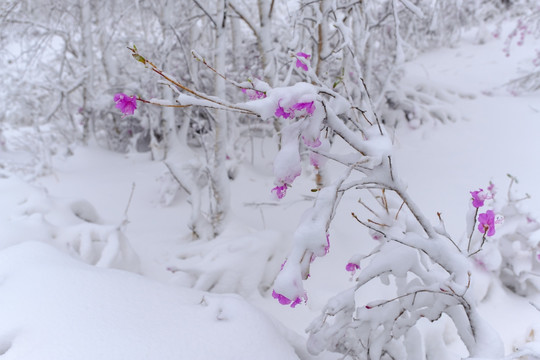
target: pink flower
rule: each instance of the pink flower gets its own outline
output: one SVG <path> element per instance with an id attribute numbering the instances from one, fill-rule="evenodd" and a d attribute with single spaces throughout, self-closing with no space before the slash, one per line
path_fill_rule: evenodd
<path id="1" fill-rule="evenodd" d="M 300 303 L 301 303 L 301 299 L 298 297 L 297 297 L 294 302 L 291 303 L 291 307 L 293 308 Z"/>
<path id="2" fill-rule="evenodd" d="M 353 275 L 356 271 L 356 270 L 360 269 L 360 266 L 358 264 L 349 262 L 346 266 L 346 271 L 351 272 Z"/>
<path id="3" fill-rule="evenodd" d="M 305 110 L 306 114 L 312 115 L 315 110 L 314 101 L 308 102 L 296 103 L 290 107 L 287 111 L 280 105 L 281 99 L 278 102 L 278 106 L 275 112 L 275 117 L 282 117 L 286 119 L 291 118 L 291 119 L 297 116 L 294 111 L 301 111 Z"/>
<path id="4" fill-rule="evenodd" d="M 302 70 L 306 71 L 308 70 L 308 66 L 305 64 L 299 59 L 297 59 L 296 62 L 296 67 L 299 68 L 304 69 Z"/>
<path id="5" fill-rule="evenodd" d="M 484 204 L 485 200 L 493 198 L 492 197 L 492 195 L 488 192 L 486 192 L 482 189 L 478 189 L 480 190 L 470 192 L 471 195 L 473 199 L 472 205 L 476 208 L 482 207 Z"/>
<path id="6" fill-rule="evenodd" d="M 293 112 L 286 112 L 282 106 L 281 108 L 280 101 L 282 100 L 279 100 L 278 103 L 278 107 L 275 112 L 275 116 L 277 117 L 281 117 L 280 116 L 286 119 L 291 118 L 295 117 L 294 116 Z"/>
<path id="7" fill-rule="evenodd" d="M 278 300 L 280 304 L 285 305 L 289 305 L 293 308 L 297 305 L 301 303 L 302 299 L 298 297 L 293 301 L 283 295 L 278 293 L 274 290 L 273 289 L 272 296 L 272 297 Z M 304 295 L 304 300 L 307 300 L 307 296 Z"/>
<path id="8" fill-rule="evenodd" d="M 489 210 L 485 213 L 483 213 L 478 216 L 478 223 L 479 221 L 478 229 L 481 233 L 485 234 L 488 236 L 493 236 L 495 233 L 495 215 L 493 211 Z"/>
<path id="9" fill-rule="evenodd" d="M 280 304 L 285 305 L 287 305 L 291 303 L 291 300 L 284 296 L 275 292 L 275 290 L 273 290 L 272 295 L 272 297 L 278 300 Z"/>
<path id="10" fill-rule="evenodd" d="M 301 172 L 299 171 L 297 172 L 291 172 L 277 179 L 276 178 L 275 184 L 283 184 L 278 186 L 281 187 L 282 187 L 288 184 L 292 184 L 299 175 L 300 177 Z"/>
<path id="11" fill-rule="evenodd" d="M 284 184 L 280 186 L 277 186 L 271 190 L 271 193 L 275 193 L 278 199 L 282 199 L 286 194 L 287 188 L 287 184 Z"/>
<path id="12" fill-rule="evenodd" d="M 299 68 L 304 69 L 302 70 L 306 71 L 308 70 L 308 66 L 298 58 L 297 58 L 296 63 L 296 67 Z M 311 55 L 301 52 L 296 53 L 297 57 L 304 57 L 302 58 L 308 59 L 312 56 Z"/>
<path id="13" fill-rule="evenodd" d="M 314 102 L 315 101 L 310 101 L 312 102 L 308 102 L 298 103 L 294 104 L 289 110 L 296 111 L 300 111 L 305 109 L 308 114 L 312 115 L 315 109 Z"/>
<path id="14" fill-rule="evenodd" d="M 250 100 L 255 100 L 259 99 L 266 98 L 266 94 L 264 92 L 252 89 L 248 89 L 243 88 L 241 91 L 248 96 Z"/>
<path id="15" fill-rule="evenodd" d="M 312 152 L 310 152 L 310 164 L 316 168 L 320 168 L 322 160 L 323 162 L 324 160 L 324 158 L 320 155 L 316 153 Z"/>
<path id="16" fill-rule="evenodd" d="M 305 145 L 314 148 L 318 147 L 322 144 L 320 139 L 319 138 L 315 139 L 312 140 L 307 138 L 303 136 L 302 135 L 302 140 L 303 140 Z"/>
<path id="17" fill-rule="evenodd" d="M 134 95 L 130 97 L 123 93 L 118 93 L 114 95 L 114 100 L 116 103 L 116 108 L 120 109 L 124 116 L 134 114 L 134 111 L 137 107 L 136 101 L 137 99 L 135 95 Z"/>

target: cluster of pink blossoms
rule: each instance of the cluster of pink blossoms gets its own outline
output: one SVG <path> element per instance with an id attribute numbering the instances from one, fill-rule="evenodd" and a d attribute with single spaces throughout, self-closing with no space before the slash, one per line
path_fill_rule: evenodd
<path id="1" fill-rule="evenodd" d="M 286 110 L 281 106 L 281 98 L 278 102 L 278 106 L 275 112 L 275 117 L 282 117 L 285 119 L 291 119 L 297 116 L 301 115 L 304 110 L 306 115 L 312 115 L 315 109 L 314 101 L 308 102 L 299 102 L 294 104 Z"/>
<path id="2" fill-rule="evenodd" d="M 510 55 L 510 47 L 514 38 L 518 37 L 517 44 L 518 46 L 522 46 L 524 44 L 525 36 L 532 33 L 527 24 L 523 22 L 523 20 L 519 18 L 517 25 L 513 30 L 508 36 L 505 41 L 503 52 L 508 58 Z"/>
<path id="3" fill-rule="evenodd" d="M 295 307 L 303 301 L 301 300 L 307 301 L 307 297 L 306 293 L 302 298 L 298 297 L 293 301 L 285 296 L 275 292 L 275 290 L 273 290 L 272 295 L 272 297 L 278 300 L 281 305 L 289 305 L 293 308 Z"/>
<path id="4" fill-rule="evenodd" d="M 501 215 L 496 215 L 493 210 L 487 210 L 486 212 L 478 215 L 478 230 L 483 234 L 489 236 L 493 236 L 495 233 L 495 224 L 502 224 L 503 218 Z M 483 206 L 486 200 L 493 199 L 495 192 L 494 184 L 490 183 L 487 191 L 480 189 L 476 191 L 471 191 L 472 201 L 473 206 L 478 209 Z"/>
<path id="5" fill-rule="evenodd" d="M 116 108 L 120 109 L 120 110 L 124 115 L 124 117 L 128 115 L 133 115 L 137 107 L 137 102 L 136 104 L 137 99 L 135 95 L 131 96 L 129 96 L 123 93 L 118 93 L 114 95 L 114 100 L 116 103 Z"/>
<path id="6" fill-rule="evenodd" d="M 315 108 L 314 101 L 306 102 L 298 102 L 294 104 L 286 109 L 281 106 L 281 98 L 275 111 L 275 116 L 279 118 L 290 119 L 301 116 L 309 116 L 313 115 Z M 286 194 L 287 189 L 294 180 L 301 173 L 291 174 L 287 179 L 279 179 L 277 186 L 270 191 L 275 194 L 278 199 L 282 199 Z M 308 139 L 306 137 L 302 136 L 303 141 L 307 146 L 315 148 L 321 145 L 321 142 L 318 138 L 314 140 Z M 311 163 L 318 167 L 319 163 L 315 158 Z"/>
<path id="7" fill-rule="evenodd" d="M 266 93 L 264 92 L 253 89 L 250 89 L 242 88 L 241 91 L 248 96 L 250 100 L 256 100 L 264 98 L 266 98 Z"/>
<path id="8" fill-rule="evenodd" d="M 299 58 L 301 57 L 307 60 L 308 59 L 312 56 L 311 55 L 301 52 L 299 52 L 295 55 L 297 56 L 296 67 L 299 68 L 304 69 L 302 70 L 306 71 L 308 70 L 308 66 Z"/>
<path id="9" fill-rule="evenodd" d="M 304 292 L 303 296 L 297 297 L 293 300 L 273 290 L 272 293 L 272 297 L 278 300 L 280 304 L 285 305 L 290 305 L 293 309 L 297 305 L 301 303 L 302 301 L 307 302 L 308 298 L 306 293 Z M 329 235 L 327 232 L 326 237 L 327 244 L 324 247 L 324 254 L 321 256 L 324 256 L 329 253 L 330 245 Z M 316 257 L 313 253 L 310 261 L 313 262 Z M 287 261 L 286 259 L 285 262 L 281 266 L 281 270 L 283 270 Z M 305 274 L 304 280 L 306 279 L 311 275 Z"/>

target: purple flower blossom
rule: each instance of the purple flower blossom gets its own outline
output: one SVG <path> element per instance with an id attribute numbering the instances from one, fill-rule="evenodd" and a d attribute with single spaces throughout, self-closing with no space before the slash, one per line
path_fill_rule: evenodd
<path id="1" fill-rule="evenodd" d="M 305 137 L 306 136 L 302 136 L 302 140 L 303 140 L 305 145 L 309 147 L 315 148 L 320 146 L 322 144 L 320 139 L 318 138 L 313 140 Z"/>
<path id="2" fill-rule="evenodd" d="M 118 93 L 114 95 L 114 100 L 116 103 L 116 108 L 120 109 L 124 116 L 130 115 L 134 114 L 134 111 L 137 107 L 136 101 L 137 99 L 135 95 L 134 95 L 130 97 L 123 93 Z"/>
<path id="3" fill-rule="evenodd" d="M 285 305 L 287 305 L 291 303 L 291 300 L 286 297 L 283 295 L 276 293 L 275 290 L 273 290 L 272 295 L 272 297 L 278 300 L 280 304 Z"/>
<path id="4" fill-rule="evenodd" d="M 298 297 L 297 297 L 294 302 L 291 303 L 291 307 L 294 308 L 295 308 L 295 306 L 301 303 L 301 299 Z"/>
<path id="5" fill-rule="evenodd" d="M 296 111 L 300 111 L 305 109 L 308 114 L 312 115 L 315 109 L 314 102 L 315 101 L 310 101 L 312 102 L 307 102 L 297 103 L 292 106 L 289 110 Z"/>
<path id="6" fill-rule="evenodd" d="M 306 71 L 308 70 L 308 66 L 305 64 L 299 59 L 297 59 L 296 62 L 296 67 L 299 68 L 304 69 L 302 70 Z"/>
<path id="7" fill-rule="evenodd" d="M 478 223 L 479 221 L 478 229 L 482 234 L 486 234 L 488 236 L 493 236 L 495 233 L 495 215 L 493 211 L 489 210 L 485 212 L 487 213 L 483 213 L 478 216 Z"/>
<path id="8" fill-rule="evenodd" d="M 282 106 L 281 108 L 280 101 L 282 100 L 279 100 L 278 103 L 278 107 L 275 112 L 275 116 L 277 117 L 281 117 L 280 116 L 286 119 L 291 118 L 295 117 L 294 116 L 293 112 L 286 112 Z"/>
<path id="9" fill-rule="evenodd" d="M 321 157 L 319 154 L 312 152 L 310 152 L 310 164 L 316 168 L 318 169 L 320 167 L 321 163 Z"/>
<path id="10" fill-rule="evenodd" d="M 272 297 L 278 300 L 280 304 L 285 305 L 289 305 L 293 308 L 297 305 L 301 303 L 302 299 L 298 297 L 293 301 L 283 295 L 278 293 L 274 290 L 273 289 L 272 296 Z M 307 296 L 304 295 L 304 300 L 307 300 Z"/>
<path id="11" fill-rule="evenodd" d="M 475 208 L 479 208 L 483 206 L 485 201 L 485 200 L 493 198 L 492 197 L 492 195 L 488 192 L 486 192 L 482 189 L 478 189 L 480 190 L 470 192 L 471 195 L 473 200 L 472 204 Z"/>
<path id="12" fill-rule="evenodd" d="M 291 172 L 287 174 L 286 175 L 276 179 L 275 184 L 283 184 L 281 185 L 276 186 L 282 189 L 280 190 L 283 191 L 283 196 L 285 195 L 286 187 L 284 186 L 290 186 L 301 173 L 300 171 L 296 172 Z M 276 189 L 276 193 L 279 189 L 275 188 L 272 190 Z"/>
<path id="13" fill-rule="evenodd" d="M 280 186 L 277 186 L 271 190 L 271 193 L 275 193 L 278 199 L 282 199 L 286 194 L 287 188 L 287 184 L 284 184 Z"/>
<path id="14" fill-rule="evenodd" d="M 358 264 L 349 262 L 346 266 L 346 271 L 351 272 L 353 275 L 356 271 L 356 270 L 360 269 L 360 266 Z"/>
<path id="15" fill-rule="evenodd" d="M 241 91 L 248 96 L 250 100 L 255 100 L 259 99 L 266 98 L 266 94 L 264 92 L 252 89 L 248 89 L 243 88 Z"/>
<path id="16" fill-rule="evenodd" d="M 302 61 L 298 58 L 297 58 L 296 63 L 296 67 L 299 68 L 304 69 L 302 70 L 306 71 L 308 70 L 308 66 Z M 296 53 L 297 57 L 304 57 L 302 58 L 308 59 L 312 56 L 311 55 L 301 52 Z"/>
<path id="17" fill-rule="evenodd" d="M 275 117 L 282 117 L 286 119 L 291 118 L 291 119 L 298 115 L 295 114 L 296 111 L 301 111 L 305 110 L 306 114 L 312 115 L 315 109 L 314 101 L 308 102 L 302 102 L 296 103 L 286 110 L 280 105 L 281 99 L 278 102 L 278 106 L 275 112 Z"/>

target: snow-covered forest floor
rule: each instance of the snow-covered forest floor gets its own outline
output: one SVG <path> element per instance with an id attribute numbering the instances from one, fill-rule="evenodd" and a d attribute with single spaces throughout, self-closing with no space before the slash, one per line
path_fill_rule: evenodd
<path id="1" fill-rule="evenodd" d="M 20 141 L 19 129 L 4 129 L 7 148 L 0 151 L 0 195 L 0 358 L 6 360 L 221 359 L 339 359 L 343 355 L 326 352 L 314 357 L 306 352 L 304 331 L 330 297 L 352 285 L 353 278 L 345 268 L 350 256 L 360 246 L 367 252 L 374 245 L 366 230 L 349 215 L 359 211 L 358 195 L 346 193 L 331 228 L 331 246 L 329 254 L 315 262 L 306 285 L 309 301 L 294 308 L 280 305 L 272 296 L 272 283 L 291 246 L 292 235 L 313 194 L 314 174 L 307 168 L 279 203 L 269 192 L 273 186 L 272 163 L 277 147 L 269 138 L 246 140 L 244 161 L 231 185 L 231 211 L 224 232 L 212 241 L 193 241 L 188 227 L 190 211 L 186 193 L 164 191 L 174 183 L 164 162 L 151 161 L 149 153 L 116 154 L 92 143 L 74 148 L 71 156 L 56 155 L 52 160 L 52 173 L 29 180 L 13 169 L 22 168 L 30 154 L 9 150 L 15 141 Z M 500 195 L 504 197 L 512 174 L 520 181 L 512 187 L 519 194 L 532 196 L 519 204 L 532 220 L 540 219 L 540 169 L 537 158 L 540 153 L 540 93 L 511 93 L 505 84 L 520 75 L 522 69 L 530 67 L 532 50 L 540 46 L 532 37 L 505 57 L 502 41 L 491 36 L 492 29 L 472 29 L 455 47 L 433 50 L 406 64 L 404 82 L 412 86 L 435 87 L 447 96 L 447 105 L 457 116 L 456 122 L 402 123 L 394 130 L 394 163 L 414 199 L 429 219 L 435 222 L 440 211 L 449 233 L 457 238 L 464 238 L 471 191 L 494 184 Z M 481 314 L 501 336 L 508 354 L 517 346 L 540 339 L 540 296 L 520 297 L 501 285 L 500 281 L 479 264 L 472 275 L 472 287 Z M 468 355 L 451 322 L 443 317 L 428 335 L 426 343 L 436 349 L 442 341 L 453 350 L 437 359 L 456 359 Z M 385 286 L 375 280 L 356 301 L 370 301 L 387 291 Z"/>

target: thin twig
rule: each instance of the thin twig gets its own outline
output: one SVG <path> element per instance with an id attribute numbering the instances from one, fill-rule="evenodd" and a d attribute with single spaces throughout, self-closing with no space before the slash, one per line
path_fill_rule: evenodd
<path id="1" fill-rule="evenodd" d="M 217 29 L 217 25 L 214 19 L 200 3 L 196 0 L 192 0 L 195 4 L 196 6 L 200 8 L 203 12 L 211 21 L 216 29 Z"/>
<path id="2" fill-rule="evenodd" d="M 388 227 L 388 225 L 381 223 L 379 223 L 370 219 L 366 220 L 370 223 L 381 226 L 382 227 Z"/>
<path id="3" fill-rule="evenodd" d="M 206 95 L 202 94 L 187 87 L 182 84 L 176 80 L 167 75 L 160 69 L 154 64 L 140 55 L 135 47 L 133 48 L 128 47 L 129 50 L 133 52 L 132 56 L 138 61 L 146 65 L 150 66 L 151 70 L 159 75 L 171 83 L 197 97 L 215 104 L 224 107 L 222 108 L 216 108 L 218 109 L 227 110 L 227 108 L 239 111 L 247 114 L 254 115 L 259 115 L 254 112 L 248 109 L 239 107 L 231 104 L 227 104 L 221 101 L 216 100 Z"/>
<path id="4" fill-rule="evenodd" d="M 472 239 L 473 236 L 476 223 L 477 216 L 478 214 L 479 208 L 476 208 L 475 214 L 474 217 L 474 225 L 473 223 L 472 229 L 470 234 L 468 243 L 467 252 L 471 251 L 470 250 Z"/>
<path id="5" fill-rule="evenodd" d="M 137 96 L 137 100 L 148 104 L 158 105 L 164 107 L 169 107 L 180 108 L 189 107 L 193 105 L 189 105 L 171 104 L 166 104 L 155 102 L 151 100 L 146 100 L 142 98 L 138 97 Z"/>
<path id="6" fill-rule="evenodd" d="M 395 218 L 396 221 L 397 219 L 399 214 L 405 203 L 405 202 L 404 200 L 396 213 Z"/>
<path id="7" fill-rule="evenodd" d="M 132 199 L 134 194 L 135 186 L 135 181 L 134 183 L 133 181 L 131 190 L 126 207 L 124 211 L 124 216 L 121 224 L 120 227 L 121 228 L 125 227 L 129 222 L 128 217 L 128 211 L 131 204 Z"/>
<path id="8" fill-rule="evenodd" d="M 381 234 L 382 235 L 386 238 L 386 234 L 382 231 L 364 222 L 358 218 L 354 212 L 351 213 L 351 214 L 353 217 L 355 219 L 361 224 L 370 229 Z"/>
<path id="9" fill-rule="evenodd" d="M 193 50 L 192 50 L 191 54 L 195 59 L 203 64 L 209 69 L 217 75 L 222 78 L 229 83 L 241 89 L 251 89 L 241 85 L 235 81 L 228 78 L 224 75 L 218 71 L 212 66 L 206 62 L 206 60 Z"/>
<path id="10" fill-rule="evenodd" d="M 381 217 L 378 214 L 364 203 L 361 198 L 359 198 L 358 203 L 360 203 L 362 205 L 369 211 L 373 214 L 378 217 Z"/>
<path id="11" fill-rule="evenodd" d="M 132 199 L 134 194 L 134 192 L 136 185 L 133 181 L 131 191 L 128 200 L 124 213 L 124 216 L 127 220 L 128 211 L 131 204 Z"/>
<path id="12" fill-rule="evenodd" d="M 187 194 L 191 196 L 191 192 L 188 187 L 184 184 L 183 183 L 180 179 L 175 173 L 169 164 L 165 161 L 163 161 L 164 165 L 166 166 L 170 173 L 183 190 L 186 191 Z"/>
<path id="13" fill-rule="evenodd" d="M 383 188 L 382 189 L 382 202 L 387 214 L 389 214 L 388 202 L 387 202 L 385 190 L 387 189 Z"/>

